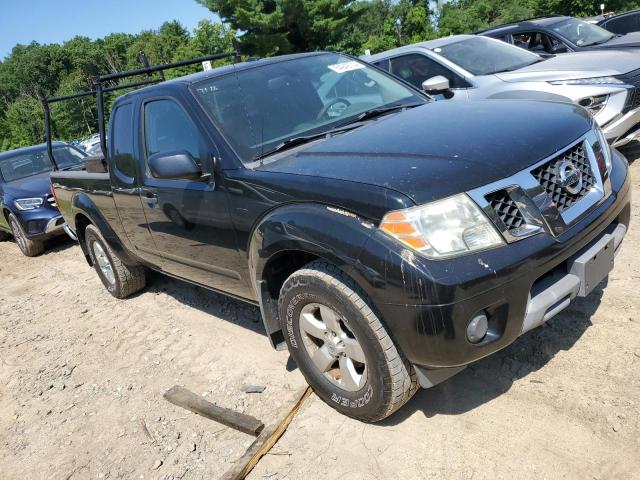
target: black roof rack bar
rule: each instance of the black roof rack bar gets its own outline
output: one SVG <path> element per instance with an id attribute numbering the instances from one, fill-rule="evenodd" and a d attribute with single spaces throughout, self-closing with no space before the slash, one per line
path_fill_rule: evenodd
<path id="1" fill-rule="evenodd" d="M 110 92 L 130 88 L 135 88 L 139 87 L 158 83 L 164 80 L 161 78 L 156 79 L 146 80 L 143 81 L 130 83 L 121 85 L 117 85 L 103 89 L 103 93 Z M 64 96 L 54 97 L 46 99 L 48 104 L 64 101 L 91 96 L 95 96 L 96 92 L 94 89 L 89 91 L 81 92 Z"/>
<path id="2" fill-rule="evenodd" d="M 45 121 L 45 138 L 49 157 L 56 171 L 58 167 L 53 154 L 51 135 L 51 120 L 49 104 L 52 103 L 95 95 L 97 104 L 98 122 L 101 149 L 105 158 L 107 154 L 106 135 L 104 121 L 104 93 L 130 88 L 135 88 L 164 81 L 164 70 L 232 57 L 238 62 L 242 59 L 238 42 L 233 38 L 234 51 L 214 54 L 181 61 L 151 66 L 144 52 L 140 52 L 138 59 L 144 64 L 143 68 L 92 77 L 91 81 L 93 86 L 92 90 L 56 97 L 46 98 L 40 89 L 37 94 L 43 106 Z M 102 83 L 142 75 L 149 77 L 156 72 L 160 74 L 158 79 L 151 79 L 108 87 L 104 87 Z"/>
<path id="3" fill-rule="evenodd" d="M 217 60 L 237 55 L 236 51 L 232 53 L 222 53 L 200 57 L 192 59 L 142 68 L 129 71 L 121 72 L 99 76 L 96 78 L 101 82 L 112 80 L 147 74 L 180 67 L 191 65 L 208 61 Z"/>

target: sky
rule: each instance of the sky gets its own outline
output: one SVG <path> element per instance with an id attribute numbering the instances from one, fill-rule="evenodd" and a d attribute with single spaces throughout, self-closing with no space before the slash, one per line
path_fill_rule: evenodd
<path id="1" fill-rule="evenodd" d="M 0 0 L 0 59 L 4 59 L 17 43 L 27 44 L 34 40 L 39 43 L 60 43 L 78 35 L 96 39 L 111 33 L 137 33 L 142 30 L 157 29 L 164 21 L 177 19 L 190 31 L 197 26 L 198 20 L 205 19 L 218 20 L 217 16 L 193 0 Z"/>

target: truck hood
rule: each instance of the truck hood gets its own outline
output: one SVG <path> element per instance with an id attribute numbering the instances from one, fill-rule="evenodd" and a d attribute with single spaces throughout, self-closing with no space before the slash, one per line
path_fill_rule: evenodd
<path id="1" fill-rule="evenodd" d="M 595 50 L 581 52 L 562 54 L 514 71 L 495 74 L 501 79 L 508 82 L 537 81 L 551 81 L 593 77 L 621 75 L 640 68 L 640 57 L 637 52 L 627 51 L 607 51 Z"/>
<path id="2" fill-rule="evenodd" d="M 469 190 L 507 177 L 564 148 L 591 128 L 592 122 L 586 111 L 573 105 L 562 103 L 514 101 L 508 100 L 486 100 L 474 102 L 437 102 L 385 117 L 349 132 L 321 140 L 289 152 L 257 168 L 266 171 L 352 181 L 380 186 L 403 193 L 419 204 Z"/>
<path id="3" fill-rule="evenodd" d="M 38 197 L 43 197 L 49 193 L 50 193 L 50 175 L 49 171 L 44 173 L 13 181 L 5 184 L 3 188 L 5 193 L 15 198 Z"/>

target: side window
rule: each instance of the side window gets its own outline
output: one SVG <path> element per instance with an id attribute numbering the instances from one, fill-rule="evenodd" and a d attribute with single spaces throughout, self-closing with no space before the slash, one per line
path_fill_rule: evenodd
<path id="1" fill-rule="evenodd" d="M 158 153 L 166 153 L 182 150 L 189 152 L 197 162 L 200 156 L 200 139 L 198 129 L 183 109 L 175 101 L 163 99 L 146 103 L 144 108 L 145 142 L 147 158 Z"/>
<path id="2" fill-rule="evenodd" d="M 389 72 L 390 68 L 389 63 L 390 63 L 389 59 L 385 59 L 374 63 L 376 66 L 388 72 Z"/>
<path id="3" fill-rule="evenodd" d="M 409 54 L 391 59 L 390 63 L 391 67 L 391 73 L 410 83 L 419 89 L 421 89 L 422 82 L 435 76 L 441 75 L 449 79 L 451 88 L 466 88 L 469 86 L 465 80 L 441 64 L 421 54 Z"/>
<path id="4" fill-rule="evenodd" d="M 540 32 L 524 32 L 513 35 L 514 45 L 531 51 L 537 53 L 550 53 L 548 54 L 560 53 L 570 51 L 564 43 L 555 38 Z"/>
<path id="5" fill-rule="evenodd" d="M 621 34 L 625 34 L 631 32 L 636 31 L 640 29 L 640 13 L 635 13 L 616 18 L 613 18 L 601 25 L 604 28 L 608 30 L 613 33 Z"/>
<path id="6" fill-rule="evenodd" d="M 132 122 L 133 118 L 133 113 L 132 104 L 125 104 L 116 108 L 113 114 L 113 118 L 111 128 L 111 149 L 116 169 L 128 177 L 132 178 L 136 177 L 136 163 L 134 157 L 133 134 Z"/>

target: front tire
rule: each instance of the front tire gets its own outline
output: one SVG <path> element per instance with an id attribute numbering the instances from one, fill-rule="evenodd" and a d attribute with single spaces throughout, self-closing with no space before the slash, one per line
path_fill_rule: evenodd
<path id="1" fill-rule="evenodd" d="M 145 268 L 139 265 L 131 266 L 125 265 L 109 246 L 97 228 L 92 225 L 88 225 L 85 231 L 85 236 L 86 246 L 91 258 L 94 267 L 104 286 L 115 298 L 122 299 L 126 298 L 144 288 L 146 284 Z"/>
<path id="2" fill-rule="evenodd" d="M 380 421 L 395 412 L 411 398 L 418 388 L 415 371 L 395 345 L 381 318 L 371 307 L 365 294 L 353 280 L 333 265 L 318 261 L 310 264 L 290 276 L 285 282 L 280 292 L 279 307 L 281 324 L 289 349 L 305 378 L 320 398 L 339 412 L 356 419 L 367 422 Z"/>
<path id="3" fill-rule="evenodd" d="M 29 239 L 17 218 L 13 214 L 9 214 L 9 218 L 8 218 L 11 229 L 16 242 L 23 254 L 28 257 L 35 257 L 41 255 L 45 250 L 43 242 Z"/>

